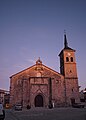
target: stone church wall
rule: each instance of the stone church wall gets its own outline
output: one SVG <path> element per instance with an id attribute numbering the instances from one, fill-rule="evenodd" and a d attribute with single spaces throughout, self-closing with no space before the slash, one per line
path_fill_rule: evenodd
<path id="1" fill-rule="evenodd" d="M 19 102 L 23 104 L 23 106 L 26 106 L 29 101 L 31 105 L 34 106 L 34 100 L 37 94 L 39 94 L 43 95 L 44 99 L 44 106 L 48 106 L 49 102 L 49 83 L 48 81 L 51 76 L 52 80 L 52 100 L 56 106 L 58 104 L 63 104 L 64 102 L 64 77 L 59 74 L 58 75 L 54 72 L 51 71 L 53 70 L 50 70 L 44 66 L 42 71 L 41 72 L 42 76 L 41 77 L 37 77 L 37 72 L 39 72 L 35 70 L 35 68 L 36 66 L 33 67 L 17 74 L 11 78 L 11 84 L 10 82 L 11 88 L 11 96 L 10 103 L 13 104 L 17 104 L 15 103 Z"/>

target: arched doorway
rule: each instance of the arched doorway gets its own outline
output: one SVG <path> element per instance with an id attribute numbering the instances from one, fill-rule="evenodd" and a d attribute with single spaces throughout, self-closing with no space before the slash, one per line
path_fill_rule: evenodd
<path id="1" fill-rule="evenodd" d="M 43 107 L 43 99 L 42 95 L 37 95 L 35 98 L 35 107 Z"/>

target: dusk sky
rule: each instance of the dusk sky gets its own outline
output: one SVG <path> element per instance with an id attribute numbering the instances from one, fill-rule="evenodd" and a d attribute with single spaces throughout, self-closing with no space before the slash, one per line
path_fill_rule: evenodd
<path id="1" fill-rule="evenodd" d="M 85 72 L 86 66 L 86 0 L 0 0 L 0 89 L 10 90 L 9 89 L 10 85 L 10 79 L 9 77 L 16 73 L 17 73 L 35 64 L 35 62 L 38 58 L 39 56 L 42 61 L 43 64 L 53 69 L 58 72 L 60 71 L 59 66 L 60 68 L 59 56 L 58 56 L 61 50 L 63 49 L 64 45 L 64 30 L 65 28 L 66 32 L 69 48 L 70 47 L 76 50 L 76 56 L 77 68 L 79 83 L 79 87 L 80 85 L 83 90 L 86 86 L 86 70 Z"/>

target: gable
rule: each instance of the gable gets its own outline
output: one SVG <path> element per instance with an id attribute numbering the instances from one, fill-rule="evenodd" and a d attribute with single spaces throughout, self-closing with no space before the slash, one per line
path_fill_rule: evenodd
<path id="1" fill-rule="evenodd" d="M 44 65 L 43 66 L 45 70 L 50 72 L 51 74 L 56 75 L 60 77 L 62 76 L 64 75 L 62 75 L 58 72 Z"/>
<path id="2" fill-rule="evenodd" d="M 48 77 L 53 76 L 51 77 L 55 76 L 59 76 L 57 77 L 59 78 L 63 77 L 61 74 L 50 68 L 42 64 L 36 64 L 26 69 L 15 74 L 10 77 L 10 78 L 14 78 L 19 76 L 24 77 L 22 76 L 27 77 L 39 77 L 41 73 L 43 75 L 40 77 Z"/>

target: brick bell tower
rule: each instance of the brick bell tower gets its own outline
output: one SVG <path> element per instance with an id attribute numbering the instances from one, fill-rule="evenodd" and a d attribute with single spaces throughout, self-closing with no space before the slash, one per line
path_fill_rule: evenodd
<path id="1" fill-rule="evenodd" d="M 79 88 L 78 83 L 77 70 L 76 63 L 75 54 L 75 50 L 69 47 L 68 44 L 67 40 L 66 33 L 64 33 L 64 47 L 60 53 L 59 55 L 60 59 L 60 72 L 64 77 L 64 86 L 65 90 L 64 88 L 65 92 L 64 90 L 65 98 L 65 104 L 67 105 L 71 105 L 76 102 L 79 102 Z"/>

